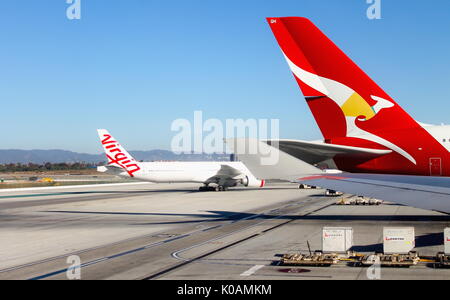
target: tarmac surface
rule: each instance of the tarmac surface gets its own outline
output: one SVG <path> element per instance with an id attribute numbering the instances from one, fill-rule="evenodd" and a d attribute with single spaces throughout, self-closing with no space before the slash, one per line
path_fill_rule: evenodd
<path id="1" fill-rule="evenodd" d="M 321 229 L 326 226 L 352 227 L 354 231 L 354 250 L 360 253 L 371 253 L 382 250 L 382 227 L 413 226 L 416 231 L 416 250 L 421 255 L 433 256 L 443 250 L 443 229 L 450 226 L 450 215 L 386 203 L 380 206 L 336 206 L 337 199 L 324 196 L 324 190 L 299 190 L 296 185 L 285 183 L 274 183 L 262 189 L 238 187 L 225 192 L 199 192 L 196 184 L 126 184 L 37 189 L 0 192 L 0 279 L 66 279 L 75 258 L 79 258 L 81 263 L 80 274 L 82 279 L 162 279 L 185 280 L 216 279 L 220 280 L 337 279 L 367 279 L 368 268 L 339 265 L 328 267 L 286 267 L 277 264 L 281 255 L 287 253 L 308 252 L 307 241 L 312 250 L 321 250 Z M 450 279 L 450 269 L 437 269 L 424 264 L 407 268 L 381 268 L 381 279 Z"/>

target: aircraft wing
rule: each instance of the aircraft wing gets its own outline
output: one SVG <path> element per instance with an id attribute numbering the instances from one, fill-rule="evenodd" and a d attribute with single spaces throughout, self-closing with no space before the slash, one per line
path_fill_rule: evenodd
<path id="1" fill-rule="evenodd" d="M 450 213 L 450 177 L 438 177 L 399 175 L 366 174 L 346 173 L 337 170 L 329 171 L 320 170 L 308 164 L 261 141 L 240 139 L 235 139 L 233 149 L 247 149 L 249 143 L 256 143 L 258 147 L 258 153 L 238 153 L 239 158 L 256 177 L 268 179 L 280 179 L 305 184 L 352 194 L 375 198 L 409 206 L 448 213 Z M 269 165 L 262 165 L 262 158 L 267 157 L 268 153 L 278 158 L 276 163 Z"/>
<path id="2" fill-rule="evenodd" d="M 278 145 L 280 150 L 289 154 L 292 156 L 310 164 L 317 164 L 333 158 L 337 156 L 344 157 L 350 156 L 369 160 L 392 152 L 392 150 L 385 150 L 364 148 L 329 144 L 321 142 L 314 142 L 299 140 L 270 140 L 266 142 L 270 145 Z"/>
<path id="3" fill-rule="evenodd" d="M 221 183 L 230 182 L 234 182 L 244 176 L 241 171 L 228 165 L 224 164 L 222 164 L 220 168 L 216 174 L 210 178 L 207 179 L 206 182 L 211 183 L 216 183 L 223 182 Z"/>
<path id="4" fill-rule="evenodd" d="M 220 176 L 233 178 L 237 176 L 242 175 L 242 172 L 239 170 L 228 165 L 224 164 L 222 164 L 221 167 L 216 176 Z"/>

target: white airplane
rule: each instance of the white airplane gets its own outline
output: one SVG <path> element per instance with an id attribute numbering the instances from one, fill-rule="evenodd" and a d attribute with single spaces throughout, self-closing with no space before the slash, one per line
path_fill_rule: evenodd
<path id="1" fill-rule="evenodd" d="M 98 132 L 103 148 L 108 159 L 108 165 L 96 168 L 98 172 L 114 174 L 123 177 L 156 183 L 201 183 L 204 185 L 199 188 L 200 191 L 226 191 L 230 187 L 241 185 L 248 187 L 262 187 L 266 184 L 264 180 L 258 180 L 248 169 L 242 162 L 138 162 L 104 129 L 99 129 Z"/>

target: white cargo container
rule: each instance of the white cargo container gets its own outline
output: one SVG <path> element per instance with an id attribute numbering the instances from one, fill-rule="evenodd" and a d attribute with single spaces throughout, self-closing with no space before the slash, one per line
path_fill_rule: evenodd
<path id="1" fill-rule="evenodd" d="M 446 255 L 450 255 L 450 228 L 446 228 L 444 231 L 444 251 Z"/>
<path id="2" fill-rule="evenodd" d="M 353 229 L 350 227 L 323 227 L 322 244 L 322 249 L 323 253 L 344 253 L 350 249 L 353 245 Z"/>
<path id="3" fill-rule="evenodd" d="M 383 242 L 384 254 L 407 254 L 415 248 L 415 231 L 414 227 L 390 227 L 392 228 L 385 227 L 383 230 Z"/>

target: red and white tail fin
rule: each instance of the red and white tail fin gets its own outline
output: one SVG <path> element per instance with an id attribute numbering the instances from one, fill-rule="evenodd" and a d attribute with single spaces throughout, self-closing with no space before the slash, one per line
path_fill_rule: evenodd
<path id="1" fill-rule="evenodd" d="M 284 17 L 282 18 L 267 18 L 268 22 L 295 77 L 320 128 L 325 140 L 331 140 L 337 138 L 364 135 L 368 132 L 375 133 L 388 130 L 410 128 L 419 125 L 390 97 L 329 39 L 308 19 L 299 17 Z"/>
<path id="2" fill-rule="evenodd" d="M 112 137 L 107 130 L 103 129 L 97 129 L 104 151 L 108 160 L 108 165 L 119 167 L 125 170 L 130 176 L 130 177 L 134 177 L 136 172 L 142 171 L 138 162 L 119 144 L 117 140 Z"/>

